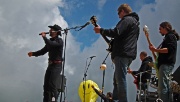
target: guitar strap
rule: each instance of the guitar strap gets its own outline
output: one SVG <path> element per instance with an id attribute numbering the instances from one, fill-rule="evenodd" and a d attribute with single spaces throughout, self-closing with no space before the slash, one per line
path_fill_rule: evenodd
<path id="1" fill-rule="evenodd" d="M 164 43 L 165 38 L 164 38 L 160 45 L 156 48 L 159 49 L 160 49 L 162 45 L 163 41 Z"/>

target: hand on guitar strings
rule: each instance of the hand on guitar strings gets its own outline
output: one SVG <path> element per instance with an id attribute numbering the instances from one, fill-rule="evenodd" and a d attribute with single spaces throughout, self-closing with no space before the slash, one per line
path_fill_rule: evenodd
<path id="1" fill-rule="evenodd" d="M 151 51 L 155 52 L 156 50 L 155 46 L 154 45 L 150 45 L 149 48 Z"/>

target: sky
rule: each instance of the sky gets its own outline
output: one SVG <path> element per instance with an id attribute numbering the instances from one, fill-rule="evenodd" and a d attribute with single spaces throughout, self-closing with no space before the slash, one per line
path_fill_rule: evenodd
<path id="1" fill-rule="evenodd" d="M 94 15 L 97 17 L 97 23 L 103 28 L 114 28 L 119 20 L 117 13 L 117 8 L 124 3 L 128 3 L 132 8 L 134 12 L 138 13 L 140 20 L 140 34 L 138 42 L 138 50 L 137 57 L 131 64 L 130 68 L 137 71 L 141 63 L 139 57 L 139 53 L 142 51 L 146 51 L 151 57 L 152 55 L 148 48 L 148 44 L 145 36 L 143 30 L 144 25 L 147 25 L 149 29 L 149 36 L 152 43 L 156 46 L 160 44 L 163 38 L 159 33 L 158 29 L 161 22 L 166 21 L 170 22 L 175 30 L 180 34 L 180 22 L 179 18 L 180 2 L 179 0 L 0 0 L 0 66 L 0 102 L 42 102 L 43 96 L 43 79 L 47 67 L 48 55 L 37 57 L 33 57 L 29 58 L 26 54 L 30 51 L 36 51 L 40 49 L 44 46 L 44 42 L 39 33 L 49 30 L 48 26 L 56 24 L 60 25 L 64 29 L 83 25 L 90 20 L 90 17 Z M 80 99 L 78 95 L 78 90 L 79 84 L 83 81 L 84 71 L 86 67 L 86 63 L 90 63 L 90 56 L 96 56 L 92 60 L 89 66 L 86 79 L 94 81 L 102 89 L 103 70 L 98 69 L 108 53 L 106 50 L 108 46 L 101 36 L 97 34 L 93 31 L 93 25 L 91 24 L 77 32 L 75 29 L 70 29 L 67 34 L 67 41 L 65 61 L 65 75 L 67 80 L 66 85 L 67 90 L 66 101 L 71 102 L 80 102 Z M 104 87 L 104 92 L 111 91 L 113 90 L 113 75 L 114 69 L 109 55 L 106 61 L 107 69 L 106 68 Z M 127 75 L 128 97 L 129 102 L 134 102 L 136 95 L 136 88 L 133 82 L 133 77 L 129 74 Z M 173 72 L 179 65 L 180 61 L 179 56 L 180 56 L 179 41 L 178 46 L 176 63 Z M 100 102 L 100 97 L 96 100 Z M 63 40 L 65 36 L 63 33 Z"/>

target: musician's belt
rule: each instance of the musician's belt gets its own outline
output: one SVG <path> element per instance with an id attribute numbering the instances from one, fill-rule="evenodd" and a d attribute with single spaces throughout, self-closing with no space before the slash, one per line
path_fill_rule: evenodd
<path id="1" fill-rule="evenodd" d="M 59 60 L 50 61 L 50 59 L 48 63 L 51 64 L 59 64 L 63 62 Z"/>

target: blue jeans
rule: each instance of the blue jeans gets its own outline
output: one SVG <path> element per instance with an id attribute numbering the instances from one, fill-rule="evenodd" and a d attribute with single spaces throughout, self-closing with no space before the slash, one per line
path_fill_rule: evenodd
<path id="1" fill-rule="evenodd" d="M 171 102 L 172 98 L 171 92 L 172 94 L 172 92 L 170 88 L 170 80 L 168 79 L 170 74 L 171 74 L 174 67 L 173 65 L 162 64 L 159 68 L 158 84 L 158 92 L 159 98 L 163 100 L 163 102 Z"/>
<path id="2" fill-rule="evenodd" d="M 119 100 L 119 102 L 127 102 L 127 86 L 126 79 L 127 69 L 131 63 L 132 62 L 132 58 L 120 57 L 115 57 L 113 60 L 113 61 L 115 65 L 114 79 L 114 83 L 112 84 L 114 84 L 113 95 L 113 100 Z"/>

